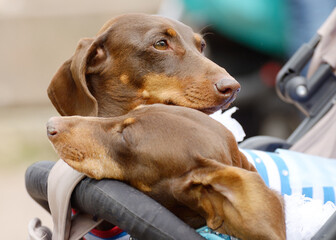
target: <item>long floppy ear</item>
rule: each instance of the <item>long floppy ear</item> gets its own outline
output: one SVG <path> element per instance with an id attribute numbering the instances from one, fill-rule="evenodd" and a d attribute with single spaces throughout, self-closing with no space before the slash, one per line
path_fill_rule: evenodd
<path id="1" fill-rule="evenodd" d="M 98 106 L 97 101 L 88 88 L 86 78 L 86 74 L 94 73 L 99 71 L 104 67 L 107 57 L 107 52 L 101 44 L 99 39 L 85 38 L 80 40 L 74 56 L 63 64 L 59 69 L 53 78 L 47 90 L 49 98 L 60 114 L 64 116 L 70 115 L 93 116 L 98 116 Z"/>
<path id="2" fill-rule="evenodd" d="M 209 227 L 219 232 L 235 236 L 241 239 L 285 239 L 285 222 L 282 199 L 279 195 L 268 188 L 257 173 L 231 166 L 226 166 L 212 160 L 208 160 L 213 166 L 199 168 L 176 180 L 173 184 L 173 194 L 176 199 L 196 211 L 204 217 Z"/>

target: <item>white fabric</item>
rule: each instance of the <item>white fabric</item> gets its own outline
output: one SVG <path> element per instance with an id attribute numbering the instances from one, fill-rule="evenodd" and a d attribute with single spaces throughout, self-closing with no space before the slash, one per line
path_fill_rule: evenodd
<path id="1" fill-rule="evenodd" d="M 236 107 L 232 107 L 224 112 L 223 114 L 222 111 L 223 110 L 220 110 L 210 115 L 210 117 L 217 121 L 221 123 L 232 132 L 232 133 L 235 137 L 236 141 L 239 142 L 243 141 L 243 140 L 246 135 L 242 127 L 238 121 L 236 119 L 232 118 L 232 114 L 236 112 L 239 109 Z"/>
<path id="2" fill-rule="evenodd" d="M 310 240 L 330 217 L 336 211 L 336 207 L 333 203 L 329 202 L 323 204 L 323 202 L 319 200 L 315 200 L 310 198 L 305 197 L 300 194 L 295 194 L 290 196 L 288 195 L 284 195 L 285 204 L 286 224 L 286 232 L 288 240 Z"/>

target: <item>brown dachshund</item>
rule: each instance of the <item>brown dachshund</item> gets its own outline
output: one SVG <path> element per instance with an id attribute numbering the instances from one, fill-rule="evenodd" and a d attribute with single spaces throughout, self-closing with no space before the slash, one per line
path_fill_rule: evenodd
<path id="1" fill-rule="evenodd" d="M 280 196 L 268 188 L 253 167 L 239 150 L 232 134 L 222 125 L 199 111 L 183 107 L 156 104 L 145 106 L 141 106 L 122 116 L 110 118 L 84 117 L 55 117 L 50 119 L 47 125 L 48 135 L 60 157 L 73 168 L 95 179 L 112 178 L 126 182 L 155 199 L 192 227 L 196 228 L 206 224 L 211 228 L 219 232 L 229 234 L 242 239 L 285 239 L 285 221 L 282 200 Z"/>
<path id="2" fill-rule="evenodd" d="M 191 28 L 179 22 L 158 16 L 154 16 L 142 14 L 128 14 L 117 17 L 106 23 L 94 38 L 85 38 L 80 41 L 74 55 L 62 65 L 54 77 L 48 89 L 48 96 L 60 114 L 64 116 L 74 115 L 111 117 L 125 114 L 139 105 L 144 104 L 160 103 L 194 108 L 209 114 L 221 109 L 226 109 L 235 98 L 240 89 L 240 85 L 223 69 L 205 57 L 203 53 L 205 42 L 200 34 L 194 33 Z"/>

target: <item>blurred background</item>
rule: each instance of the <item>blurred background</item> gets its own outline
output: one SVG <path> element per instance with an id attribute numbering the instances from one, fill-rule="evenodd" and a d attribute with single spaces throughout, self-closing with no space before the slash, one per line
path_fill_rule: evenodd
<path id="1" fill-rule="evenodd" d="M 206 55 L 224 68 L 242 84 L 242 90 L 234 104 L 240 110 L 233 115 L 242 125 L 248 137 L 259 135 L 266 135 L 287 138 L 299 123 L 302 117 L 295 108 L 280 101 L 275 92 L 275 77 L 280 68 L 302 43 L 307 42 L 336 5 L 334 0 L 193 0 L 148 0 L 144 1 L 130 0 L 100 0 L 94 1 L 85 0 L 59 1 L 43 0 L 0 0 L 0 188 L 2 197 L 0 199 L 0 227 L 3 239 L 24 239 L 27 235 L 27 225 L 30 219 L 38 215 L 47 226 L 52 227 L 50 215 L 31 200 L 26 192 L 24 185 L 24 171 L 31 163 L 43 160 L 58 160 L 45 134 L 45 124 L 50 116 L 58 115 L 49 101 L 46 92 L 47 86 L 61 64 L 72 55 L 80 38 L 94 36 L 106 21 L 116 15 L 132 12 L 141 12 L 162 15 L 182 21 L 203 34 L 207 42 Z"/>

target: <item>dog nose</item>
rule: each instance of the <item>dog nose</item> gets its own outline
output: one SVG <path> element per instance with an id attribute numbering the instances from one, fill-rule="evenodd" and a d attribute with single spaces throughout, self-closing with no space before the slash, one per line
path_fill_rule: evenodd
<path id="1" fill-rule="evenodd" d="M 237 94 L 240 90 L 240 84 L 234 79 L 222 79 L 216 83 L 215 84 L 217 91 L 221 93 L 225 97 L 229 97 L 235 94 Z"/>
<path id="2" fill-rule="evenodd" d="M 57 128 L 57 124 L 59 117 L 53 117 L 49 119 L 47 123 L 47 135 L 50 137 L 57 135 L 59 131 Z"/>

